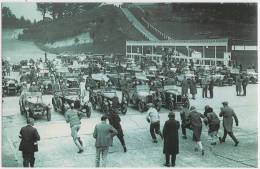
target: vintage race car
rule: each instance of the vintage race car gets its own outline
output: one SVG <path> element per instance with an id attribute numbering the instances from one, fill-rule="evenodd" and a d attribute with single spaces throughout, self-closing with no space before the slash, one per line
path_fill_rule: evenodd
<path id="1" fill-rule="evenodd" d="M 26 74 L 26 73 L 30 72 L 31 68 L 28 66 L 22 66 L 19 73 L 20 73 L 20 75 Z"/>
<path id="2" fill-rule="evenodd" d="M 178 106 L 182 106 L 186 103 L 187 103 L 189 107 L 189 100 L 187 96 L 182 96 L 181 89 L 180 87 L 173 85 L 165 85 L 164 87 L 164 91 L 165 99 L 163 101 L 163 106 L 169 109 L 169 110 L 173 110 L 177 108 Z"/>
<path id="3" fill-rule="evenodd" d="M 92 74 L 91 77 L 91 78 L 88 83 L 88 88 L 89 86 L 90 90 L 95 90 L 105 88 L 106 84 L 109 80 L 109 77 L 108 79 L 107 75 L 100 73 L 96 74 Z"/>
<path id="4" fill-rule="evenodd" d="M 219 86 L 223 86 L 224 85 L 225 75 L 219 74 L 212 74 L 211 76 L 213 79 L 215 85 Z"/>
<path id="5" fill-rule="evenodd" d="M 66 80 L 65 81 L 68 88 L 79 88 L 79 79 L 74 77 L 69 77 L 71 78 L 66 78 Z"/>
<path id="6" fill-rule="evenodd" d="M 130 79 L 130 74 L 123 73 L 119 73 L 117 74 L 110 74 L 106 75 L 110 78 L 109 79 L 114 87 L 116 88 L 114 89 L 121 90 L 122 90 L 122 86 L 123 88 L 125 81 L 126 83 L 130 81 L 131 77 Z M 123 78 L 126 77 L 125 79 Z"/>
<path id="7" fill-rule="evenodd" d="M 40 92 L 29 92 L 25 91 L 27 92 L 22 92 L 22 93 L 19 100 L 20 112 L 26 116 L 27 122 L 29 119 L 29 117 L 34 118 L 35 118 L 38 116 L 46 116 L 48 121 L 52 120 L 51 119 L 51 107 L 49 103 L 47 106 L 47 104 L 43 102 L 42 95 L 42 93 Z"/>
<path id="8" fill-rule="evenodd" d="M 91 107 L 88 101 L 85 100 L 87 99 L 80 99 L 80 89 L 65 89 L 67 90 L 58 91 L 54 92 L 54 95 L 52 99 L 52 103 L 53 107 L 56 112 L 61 112 L 63 115 L 66 111 L 65 103 L 66 104 L 70 105 L 73 103 L 75 109 L 80 111 L 86 114 L 87 118 L 91 116 Z"/>
<path id="9" fill-rule="evenodd" d="M 221 74 L 216 73 L 218 74 L 214 74 L 210 76 L 213 78 L 214 84 L 214 85 L 219 86 L 224 86 L 229 85 L 230 87 L 233 83 L 233 80 L 230 76 Z"/>
<path id="10" fill-rule="evenodd" d="M 176 76 L 178 86 L 179 85 L 180 85 L 184 78 L 185 76 L 187 80 L 188 79 L 194 78 L 195 80 L 195 75 L 194 71 L 192 71 L 186 70 L 186 71 Z"/>
<path id="11" fill-rule="evenodd" d="M 150 90 L 150 87 L 147 85 L 136 85 L 134 88 L 130 89 L 129 95 L 130 99 L 129 97 L 130 104 L 131 102 L 134 106 L 138 106 L 137 107 L 140 112 L 143 112 L 147 110 L 147 104 L 149 103 L 153 103 L 154 100 L 153 95 L 155 92 Z"/>
<path id="12" fill-rule="evenodd" d="M 249 82 L 254 84 L 257 83 L 258 79 L 258 73 L 256 73 L 254 69 L 247 69 L 246 72 L 247 76 L 249 80 Z"/>
<path id="13" fill-rule="evenodd" d="M 3 85 L 2 87 L 4 96 L 11 96 L 20 95 L 20 91 L 21 85 L 19 85 L 17 80 L 13 78 L 8 77 L 4 77 L 3 82 L 2 80 Z"/>
<path id="14" fill-rule="evenodd" d="M 46 80 L 42 80 L 40 83 L 40 87 L 43 94 L 52 94 L 53 90 L 53 85 L 51 80 L 47 79 Z"/>
<path id="15" fill-rule="evenodd" d="M 90 94 L 90 100 L 92 104 L 93 108 L 93 109 L 97 109 L 98 106 L 102 112 L 106 114 L 108 114 L 112 112 L 112 111 L 121 112 L 122 114 L 126 114 L 127 110 L 127 103 L 126 99 L 115 90 L 111 89 L 106 89 L 102 90 L 93 90 Z"/>

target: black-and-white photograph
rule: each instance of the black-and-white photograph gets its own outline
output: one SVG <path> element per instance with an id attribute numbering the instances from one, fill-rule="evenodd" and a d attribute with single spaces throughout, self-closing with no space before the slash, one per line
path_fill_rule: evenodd
<path id="1" fill-rule="evenodd" d="M 113 2 L 57 2 L 53 1 L 45 2 L 10 2 L 6 1 L 1 3 L 2 40 L 1 53 L 2 66 L 1 109 L 1 145 L 1 167 L 45 167 L 62 168 L 66 167 L 81 168 L 109 167 L 152 168 L 170 167 L 185 168 L 258 168 L 258 25 L 258 2 L 184 2 Z"/>

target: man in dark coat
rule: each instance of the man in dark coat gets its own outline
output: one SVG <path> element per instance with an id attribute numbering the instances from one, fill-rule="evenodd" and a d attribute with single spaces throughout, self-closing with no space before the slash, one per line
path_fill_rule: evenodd
<path id="1" fill-rule="evenodd" d="M 202 95 L 203 99 L 205 96 L 207 99 L 207 95 L 208 83 L 208 79 L 204 76 L 201 81 L 202 89 Z"/>
<path id="2" fill-rule="evenodd" d="M 221 117 L 223 117 L 223 124 L 224 130 L 224 134 L 222 138 L 219 137 L 220 144 L 221 143 L 225 142 L 225 141 L 227 134 L 230 136 L 235 143 L 234 147 L 235 146 L 237 146 L 239 142 L 234 135 L 232 130 L 233 126 L 233 117 L 234 119 L 237 127 L 238 125 L 238 119 L 233 109 L 228 106 L 228 102 L 224 101 L 226 102 L 221 103 L 223 104 L 223 108 L 222 106 L 221 111 L 219 115 Z"/>
<path id="3" fill-rule="evenodd" d="M 242 81 L 243 97 L 244 96 L 246 96 L 246 88 L 248 84 L 248 77 L 247 79 L 246 75 L 244 75 Z"/>
<path id="4" fill-rule="evenodd" d="M 168 167 L 170 166 L 169 160 L 170 162 L 170 155 L 171 157 L 171 162 L 172 166 L 175 166 L 176 155 L 179 153 L 179 143 L 178 134 L 178 130 L 180 126 L 179 122 L 175 120 L 175 116 L 174 112 L 170 112 L 168 116 L 169 118 L 170 119 L 166 121 L 164 125 L 163 132 L 164 142 L 163 153 L 165 154 L 166 160 L 165 166 L 169 166 Z"/>
<path id="5" fill-rule="evenodd" d="M 189 116 L 191 124 L 191 127 L 193 132 L 193 136 L 194 140 L 200 149 L 202 153 L 203 156 L 204 154 L 204 150 L 202 146 L 201 139 L 200 140 L 202 129 L 202 122 L 201 118 L 205 118 L 205 116 L 198 112 L 194 106 L 191 106 Z M 195 147 L 195 151 L 198 151 L 198 149 L 199 148 Z"/>
<path id="6" fill-rule="evenodd" d="M 186 95 L 186 97 L 188 93 L 188 89 L 189 85 L 188 82 L 186 78 L 186 76 L 184 76 L 184 78 L 181 84 L 182 90 L 182 95 Z"/>
<path id="7" fill-rule="evenodd" d="M 41 140 L 40 139 L 40 137 L 36 128 L 33 127 L 34 123 L 34 119 L 30 118 L 29 117 L 28 125 L 21 128 L 20 132 L 20 136 L 21 140 L 19 147 L 19 151 L 22 151 L 23 161 L 23 166 L 26 167 L 34 167 L 35 160 L 34 153 L 38 151 L 38 148 L 37 141 Z"/>
<path id="8" fill-rule="evenodd" d="M 208 89 L 209 89 L 210 98 L 213 98 L 213 94 L 214 82 L 213 78 L 211 77 L 209 81 Z"/>
<path id="9" fill-rule="evenodd" d="M 217 115 L 213 110 L 211 107 L 207 106 L 207 109 L 205 106 L 205 109 L 207 112 L 205 116 L 206 116 L 205 123 L 206 121 L 206 125 L 210 126 L 209 127 L 208 133 L 211 138 L 212 142 L 211 141 L 211 145 L 216 145 L 215 137 L 216 138 L 218 138 L 218 132 L 220 125 L 220 121 Z"/>
<path id="10" fill-rule="evenodd" d="M 242 82 L 240 77 L 239 74 L 236 78 L 236 83 L 235 81 L 236 87 L 237 96 L 240 96 L 241 94 L 241 88 Z"/>
<path id="11" fill-rule="evenodd" d="M 108 119 L 110 124 L 111 125 L 116 129 L 118 133 L 117 136 L 123 147 L 125 153 L 127 150 L 126 146 L 125 144 L 123 131 L 120 123 L 121 121 L 120 117 L 119 116 L 116 111 L 111 111 L 113 112 L 109 115 Z"/>
<path id="12" fill-rule="evenodd" d="M 190 92 L 192 95 L 192 99 L 195 99 L 195 96 L 197 93 L 196 81 L 193 76 L 190 81 Z"/>

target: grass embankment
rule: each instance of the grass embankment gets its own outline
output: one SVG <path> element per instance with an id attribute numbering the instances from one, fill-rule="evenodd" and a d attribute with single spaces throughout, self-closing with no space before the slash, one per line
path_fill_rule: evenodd
<path id="1" fill-rule="evenodd" d="M 115 7 L 111 5 L 105 5 L 105 6 L 94 8 L 84 15 L 66 18 L 61 19 L 47 24 L 38 24 L 35 26 L 28 29 L 22 37 L 22 39 L 27 40 L 32 40 L 42 49 L 54 53 L 58 53 L 68 51 L 76 53 L 87 52 L 103 53 L 107 54 L 114 53 L 125 53 L 125 40 L 143 40 L 144 38 L 129 22 L 119 8 Z M 84 33 L 85 32 L 90 32 L 90 35 L 93 40 L 92 44 L 75 45 L 67 47 L 52 48 L 48 48 L 43 44 L 53 42 Z"/>

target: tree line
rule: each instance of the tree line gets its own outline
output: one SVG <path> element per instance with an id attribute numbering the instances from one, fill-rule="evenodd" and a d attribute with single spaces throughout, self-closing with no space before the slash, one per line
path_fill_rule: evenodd
<path id="1" fill-rule="evenodd" d="M 12 12 L 10 9 L 11 8 L 6 7 L 2 7 L 2 27 L 5 28 L 24 28 L 30 26 L 32 24 L 30 20 L 26 19 L 22 16 L 18 19 Z"/>
<path id="2" fill-rule="evenodd" d="M 47 15 L 50 16 L 52 20 L 60 19 L 66 17 L 74 16 L 83 14 L 87 11 L 99 5 L 99 3 L 37 3 L 37 10 L 41 12 L 43 19 L 44 20 L 49 17 L 46 17 Z"/>

